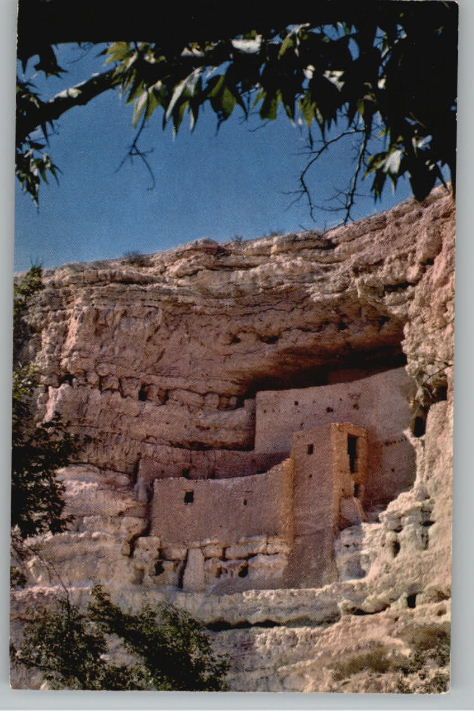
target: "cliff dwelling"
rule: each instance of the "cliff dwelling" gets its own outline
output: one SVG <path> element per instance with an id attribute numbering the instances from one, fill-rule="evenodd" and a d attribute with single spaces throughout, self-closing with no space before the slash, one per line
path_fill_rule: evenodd
<path id="1" fill-rule="evenodd" d="M 13 592 L 12 637 L 19 637 L 28 608 L 49 604 L 66 586 L 74 599 L 86 606 L 93 586 L 100 583 L 120 606 L 134 612 L 164 600 L 186 610 L 208 627 L 233 662 L 232 690 L 317 690 L 331 662 L 347 660 L 348 646 L 370 651 L 382 640 L 391 656 L 411 623 L 449 624 L 451 525 L 454 204 L 441 188 L 421 208 L 415 201 L 324 235 L 311 232 L 225 245 L 206 240 L 153 256 L 144 268 L 120 260 L 69 266 L 45 272 L 45 286 L 29 310 L 35 334 L 27 349 L 42 375 L 37 401 L 39 421 L 48 421 L 58 412 L 69 432 L 78 438 L 78 452 L 57 475 L 64 484 L 65 512 L 74 517 L 65 532 L 41 536 L 42 561 L 33 557 L 27 566 L 27 585 Z M 30 675 L 15 682 L 32 687 Z"/>
<path id="2" fill-rule="evenodd" d="M 413 393 L 413 384 L 402 367 L 371 375 L 361 379 L 307 388 L 257 392 L 255 402 L 255 443 L 252 451 L 206 450 L 198 451 L 173 449 L 171 464 L 169 447 L 157 448 L 155 456 L 140 461 L 137 483 L 137 494 L 151 502 L 150 536 L 158 538 L 160 544 L 155 583 L 192 591 L 287 587 L 317 587 L 337 579 L 334 543 L 341 530 L 360 523 L 413 483 L 415 468 L 413 449 L 405 435 L 410 419 L 409 401 Z"/>

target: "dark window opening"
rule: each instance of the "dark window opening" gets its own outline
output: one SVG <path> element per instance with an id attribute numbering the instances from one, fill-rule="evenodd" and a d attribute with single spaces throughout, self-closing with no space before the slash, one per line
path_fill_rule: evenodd
<path id="1" fill-rule="evenodd" d="M 238 576 L 242 578 L 248 576 L 248 568 L 249 567 L 245 566 L 241 568 L 238 573 Z"/>
<path id="2" fill-rule="evenodd" d="M 356 473 L 358 468 L 357 469 L 358 451 L 358 437 L 350 435 L 348 435 L 347 440 L 347 450 L 349 457 L 349 461 L 350 473 Z"/>
<path id="3" fill-rule="evenodd" d="M 393 557 L 395 557 L 399 554 L 401 547 L 399 542 L 397 541 L 393 541 L 392 546 L 392 553 Z"/>
<path id="4" fill-rule="evenodd" d="M 75 376 L 70 373 L 65 373 L 59 380 L 59 385 L 66 384 L 67 382 L 71 387 L 75 378 L 73 377 Z"/>
<path id="5" fill-rule="evenodd" d="M 295 400 L 294 403 L 295 406 L 298 406 L 299 405 L 299 401 Z"/>
<path id="6" fill-rule="evenodd" d="M 146 385 L 142 385 L 139 390 L 138 397 L 139 401 L 146 401 L 148 398 L 148 389 Z"/>
<path id="7" fill-rule="evenodd" d="M 411 609 L 413 609 L 416 607 L 416 603 L 417 593 L 413 593 L 415 594 L 408 595 L 407 598 L 407 607 Z"/>
<path id="8" fill-rule="evenodd" d="M 435 404 L 437 402 L 446 401 L 447 399 L 447 384 L 443 384 L 438 386 L 434 389 L 433 395 Z"/>
<path id="9" fill-rule="evenodd" d="M 188 468 L 183 468 L 181 472 L 181 476 L 187 479 L 189 479 L 190 475 L 190 469 Z"/>
<path id="10" fill-rule="evenodd" d="M 158 576 L 164 573 L 165 571 L 164 567 L 163 566 L 163 562 L 161 561 L 157 561 L 159 562 L 156 562 L 154 570 L 155 570 L 155 575 Z"/>
<path id="11" fill-rule="evenodd" d="M 331 413 L 334 412 L 333 408 L 331 407 L 327 407 L 326 410 L 327 413 Z"/>
<path id="12" fill-rule="evenodd" d="M 186 491 L 184 497 L 184 503 L 187 504 L 192 504 L 194 501 L 194 491 Z"/>
<path id="13" fill-rule="evenodd" d="M 243 501 L 243 505 L 246 506 L 247 504 L 247 499 L 244 499 Z"/>
<path id="14" fill-rule="evenodd" d="M 354 497 L 359 498 L 361 495 L 362 487 L 360 483 L 355 483 L 354 486 Z"/>
<path id="15" fill-rule="evenodd" d="M 307 453 L 308 455 L 312 455 L 314 452 L 314 444 L 308 444 L 307 447 Z"/>
<path id="16" fill-rule="evenodd" d="M 424 436 L 426 431 L 426 418 L 422 416 L 418 416 L 414 419 L 412 431 L 414 436 L 418 438 Z"/>

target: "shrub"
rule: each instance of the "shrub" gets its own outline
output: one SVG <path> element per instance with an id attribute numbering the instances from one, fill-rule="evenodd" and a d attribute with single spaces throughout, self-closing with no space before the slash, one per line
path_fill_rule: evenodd
<path id="1" fill-rule="evenodd" d="M 139 267 L 146 267 L 150 266 L 150 256 L 134 250 L 124 252 L 123 257 L 124 263 Z"/>
<path id="2" fill-rule="evenodd" d="M 386 679 L 386 689 L 393 683 L 393 691 L 401 693 L 440 693 L 448 690 L 449 680 L 450 636 L 445 628 L 432 625 L 417 625 L 404 629 L 402 636 L 412 652 L 407 656 L 396 653 L 389 653 L 382 643 L 375 643 L 365 650 L 349 655 L 346 660 L 335 663 L 331 666 L 334 681 L 341 681 L 363 672 L 378 674 L 391 673 L 391 677 Z M 376 691 L 376 685 L 372 684 L 372 688 Z"/>
<path id="3" fill-rule="evenodd" d="M 350 656 L 347 660 L 338 662 L 333 665 L 333 676 L 335 680 L 342 680 L 363 671 L 371 671 L 377 673 L 385 673 L 390 669 L 392 664 L 383 645 L 377 642 L 371 649 L 364 652 Z"/>
<path id="4" fill-rule="evenodd" d="M 137 614 L 126 612 L 112 602 L 109 595 L 98 585 L 93 591 L 88 607 L 83 611 L 71 603 L 68 597 L 58 600 L 55 609 L 36 612 L 25 632 L 23 643 L 20 649 L 12 648 L 12 661 L 28 667 L 40 669 L 51 687 L 94 690 L 205 690 L 212 691 L 225 689 L 225 677 L 229 664 L 225 658 L 214 655 L 209 634 L 204 627 L 187 613 L 166 603 L 159 603 L 156 607 L 146 606 Z M 112 637 L 118 638 L 130 658 L 130 663 L 115 664 L 108 655 L 109 642 Z"/>
<path id="5" fill-rule="evenodd" d="M 448 631 L 441 627 L 430 625 L 411 627 L 405 634 L 405 639 L 412 649 L 412 654 L 405 668 L 402 668 L 406 674 L 419 671 L 425 665 L 430 661 L 435 663 L 439 667 L 444 667 L 448 665 L 450 660 L 450 635 Z"/>

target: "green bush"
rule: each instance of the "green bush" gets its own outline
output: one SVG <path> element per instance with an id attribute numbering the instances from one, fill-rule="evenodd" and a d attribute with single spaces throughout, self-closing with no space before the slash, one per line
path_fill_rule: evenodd
<path id="1" fill-rule="evenodd" d="M 225 677 L 228 667 L 227 659 L 214 654 L 209 634 L 204 627 L 187 613 L 166 603 L 160 603 L 156 607 L 146 606 L 137 614 L 126 612 L 112 602 L 109 596 L 101 587 L 96 586 L 87 608 L 83 611 L 71 603 L 68 597 L 58 600 L 54 608 L 37 612 L 27 626 L 21 649 L 12 648 L 13 661 L 24 666 L 41 670 L 50 687 L 54 689 L 119 690 L 200 690 L 214 691 L 225 689 Z M 130 663 L 116 664 L 108 657 L 109 642 L 112 637 L 120 639 L 121 647 L 130 656 Z"/>

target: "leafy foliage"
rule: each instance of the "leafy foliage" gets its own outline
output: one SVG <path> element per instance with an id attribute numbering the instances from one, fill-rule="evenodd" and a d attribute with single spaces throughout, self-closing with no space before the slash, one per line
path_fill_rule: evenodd
<path id="1" fill-rule="evenodd" d="M 91 600 L 86 610 L 82 611 L 67 598 L 59 600 L 54 610 L 43 610 L 37 613 L 26 630 L 22 647 L 12 651 L 13 660 L 24 665 L 41 670 L 52 688 L 100 690 L 219 690 L 225 688 L 225 677 L 228 667 L 227 659 L 214 655 L 209 637 L 204 628 L 187 613 L 167 604 L 160 604 L 156 609 L 148 606 L 136 615 L 122 611 L 98 585 L 93 591 Z M 120 665 L 111 661 L 108 654 L 111 637 L 118 638 L 131 659 L 129 663 Z"/>
<path id="2" fill-rule="evenodd" d="M 34 393 L 38 383 L 36 369 L 30 364 L 21 364 L 22 347 L 29 338 L 32 330 L 27 318 L 27 310 L 35 295 L 43 287 L 41 267 L 34 266 L 15 284 L 14 299 L 14 361 L 12 417 L 12 479 L 11 522 L 14 548 L 21 554 L 21 541 L 48 531 L 55 533 L 63 531 L 70 519 L 62 516 L 64 507 L 63 484 L 56 478 L 56 471 L 66 464 L 74 448 L 73 438 L 66 432 L 58 416 L 53 417 L 50 421 L 39 425 L 35 422 L 33 405 Z"/>
<path id="3" fill-rule="evenodd" d="M 366 171 L 374 175 L 372 189 L 375 197 L 380 198 L 387 178 L 395 185 L 399 177 L 408 174 L 415 197 L 424 199 L 438 179 L 443 179 L 442 168 L 447 165 L 454 180 L 455 138 L 456 65 L 452 47 L 453 41 L 436 12 L 433 21 L 407 7 L 383 18 L 379 26 L 362 19 L 357 23 L 312 27 L 307 23 L 264 37 L 253 31 L 231 42 L 191 43 L 179 59 L 166 56 L 160 47 L 150 43 L 115 43 L 108 48 L 108 60 L 115 63 L 120 83 L 135 108 L 134 120 L 148 119 L 159 106 L 164 109 L 163 126 L 171 121 L 177 133 L 186 114 L 191 116 L 191 128 L 195 126 L 202 106 L 209 104 L 221 123 L 229 118 L 236 107 L 241 107 L 246 117 L 255 109 L 263 120 L 276 120 L 280 107 L 292 121 L 302 119 L 309 127 L 316 122 L 323 140 L 333 127 L 344 121 L 348 129 L 359 130 L 366 143 L 376 131 L 386 142 L 383 151 L 371 154 L 365 146 L 363 159 Z"/>
<path id="4" fill-rule="evenodd" d="M 41 124 L 43 140 L 36 139 L 28 135 L 22 136 L 22 124 L 27 121 L 30 115 L 37 112 L 46 105 L 34 90 L 32 83 L 17 80 L 17 136 L 20 140 L 17 141 L 15 167 L 17 178 L 23 190 L 30 195 L 35 203 L 39 203 L 39 193 L 41 181 L 48 182 L 50 176 L 58 179 L 59 169 L 45 150 L 48 142 L 48 135 L 53 126 L 52 121 L 46 121 Z"/>
<path id="5" fill-rule="evenodd" d="M 27 393 L 34 384 L 31 379 L 31 368 L 24 371 L 16 371 L 14 375 L 14 405 L 13 446 L 12 450 L 11 523 L 12 529 L 16 530 L 21 538 L 33 537 L 48 531 L 54 534 L 65 530 L 71 518 L 62 516 L 64 505 L 63 493 L 64 489 L 63 483 L 56 477 L 56 471 L 66 465 L 74 447 L 73 439 L 64 429 L 59 417 L 55 417 L 50 421 L 34 427 L 30 406 L 30 397 Z"/>
<path id="6" fill-rule="evenodd" d="M 13 330 L 13 355 L 14 367 L 18 367 L 20 360 L 22 350 L 29 338 L 32 330 L 31 325 L 26 316 L 29 304 L 33 298 L 43 287 L 42 272 L 42 268 L 37 265 L 33 265 L 27 273 L 14 283 Z"/>
<path id="7" fill-rule="evenodd" d="M 246 7 L 240 19 L 221 23 L 220 38 L 214 23 L 206 38 L 198 22 L 169 29 L 170 39 L 140 42 L 135 37 L 107 43 L 106 62 L 114 69 L 108 87 L 117 87 L 134 107 L 134 124 L 139 128 L 137 138 L 151 117 L 160 111 L 163 128 L 170 124 L 176 134 L 187 116 L 193 130 L 204 108 L 209 108 L 216 116 L 219 125 L 229 119 L 238 108 L 246 120 L 256 112 L 264 122 L 273 121 L 283 112 L 291 122 L 306 124 L 313 161 L 334 142 L 334 128 L 342 129 L 337 139 L 351 135 L 359 140 L 352 177 L 345 195 L 348 220 L 358 184 L 364 174 L 372 176 L 372 194 L 380 199 L 388 179 L 394 185 L 406 175 L 416 198 L 422 200 L 438 181 L 455 183 L 457 7 L 453 2 L 425 2 L 411 3 L 379 0 L 363 11 L 342 2 L 311 4 L 286 9 L 286 20 L 270 21 L 283 15 L 276 9 L 268 14 L 268 20 L 254 19 Z M 39 70 L 61 73 L 51 47 L 41 47 Z M 22 88 L 20 109 L 28 115 L 30 104 L 38 101 L 27 87 Z M 313 125 L 318 128 L 321 148 L 314 148 Z M 303 171 L 300 192 L 310 196 Z M 131 148 L 133 155 L 141 155 L 135 140 Z M 291 20 L 292 12 L 295 18 L 306 14 L 307 21 Z M 142 38 L 149 36 L 144 17 Z M 46 137 L 47 117 L 43 116 L 43 132 Z M 23 185 L 31 193 L 31 177 Z"/>
<path id="8" fill-rule="evenodd" d="M 142 689 L 141 679 L 133 670 L 108 662 L 105 658 L 107 651 L 107 644 L 105 636 L 92 627 L 87 615 L 67 600 L 60 599 L 53 610 L 38 611 L 31 622 L 27 625 L 22 646 L 19 650 L 12 648 L 12 660 L 17 663 L 41 670 L 45 679 L 52 689 L 66 688 L 95 690 L 108 689 Z"/>

